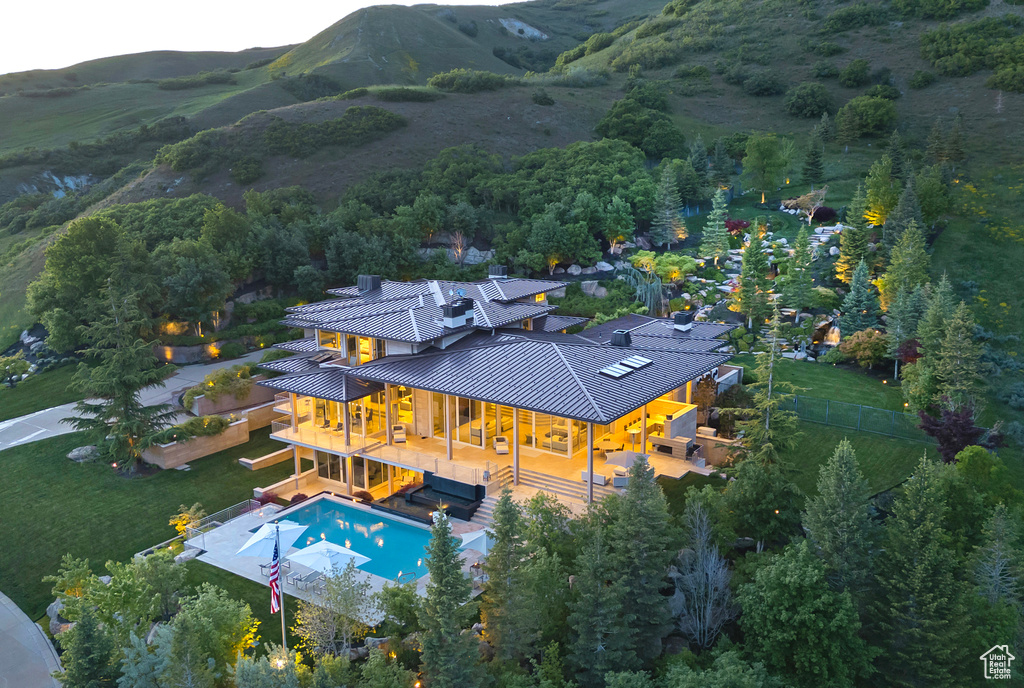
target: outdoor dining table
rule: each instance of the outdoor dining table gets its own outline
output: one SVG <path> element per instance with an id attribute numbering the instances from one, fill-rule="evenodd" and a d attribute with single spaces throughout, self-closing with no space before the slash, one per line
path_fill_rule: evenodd
<path id="1" fill-rule="evenodd" d="M 607 451 L 617 451 L 622 449 L 622 443 L 610 438 L 599 439 L 595 444 L 595 448 Z"/>

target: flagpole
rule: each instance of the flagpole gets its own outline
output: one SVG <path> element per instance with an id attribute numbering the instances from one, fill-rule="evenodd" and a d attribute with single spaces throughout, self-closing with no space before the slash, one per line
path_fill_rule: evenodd
<path id="1" fill-rule="evenodd" d="M 276 547 L 278 552 L 278 565 L 279 577 L 278 582 L 281 598 L 280 610 L 282 633 L 282 648 L 287 652 L 286 624 L 285 619 L 284 586 L 281 581 L 283 577 L 281 574 L 283 559 L 283 553 L 280 546 L 279 528 L 279 524 L 275 524 Z"/>

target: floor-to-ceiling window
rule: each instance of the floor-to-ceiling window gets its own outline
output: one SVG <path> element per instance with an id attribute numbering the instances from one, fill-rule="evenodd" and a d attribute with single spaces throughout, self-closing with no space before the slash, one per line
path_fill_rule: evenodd
<path id="1" fill-rule="evenodd" d="M 358 365 L 359 361 L 357 336 L 349 334 L 344 336 L 345 344 L 345 351 L 348 365 L 353 366 Z"/>
<path id="2" fill-rule="evenodd" d="M 386 422 L 385 415 L 384 392 L 381 391 L 367 396 L 365 402 L 366 416 L 365 420 L 367 434 L 372 434 L 376 432 L 384 431 Z"/>
<path id="3" fill-rule="evenodd" d="M 318 475 L 322 478 L 340 482 L 347 482 L 346 467 L 346 463 L 337 454 L 316 450 L 315 453 L 318 466 Z"/>
<path id="4" fill-rule="evenodd" d="M 394 423 L 409 424 L 413 423 L 413 398 L 412 389 L 404 386 L 400 386 L 392 389 L 392 418 Z"/>
<path id="5" fill-rule="evenodd" d="M 445 421 L 444 416 L 445 406 L 444 395 L 439 393 L 431 393 L 431 407 L 433 436 L 442 439 L 445 437 Z"/>
<path id="6" fill-rule="evenodd" d="M 318 338 L 319 346 L 325 348 L 337 350 L 340 349 L 341 343 L 340 336 L 338 333 L 321 330 L 318 330 Z"/>

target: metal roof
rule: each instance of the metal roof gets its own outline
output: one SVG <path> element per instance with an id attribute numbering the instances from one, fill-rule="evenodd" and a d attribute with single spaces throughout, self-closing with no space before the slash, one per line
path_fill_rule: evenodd
<path id="1" fill-rule="evenodd" d="M 448 302 L 461 288 L 469 298 L 480 298 L 490 301 L 507 302 L 529 297 L 564 287 L 566 282 L 520 278 L 493 278 L 471 282 L 464 282 L 433 280 L 420 280 L 409 282 L 395 282 L 382 280 L 380 289 L 360 293 L 357 286 L 331 289 L 327 293 L 337 296 L 350 297 L 366 302 L 429 294 L 440 295 Z"/>
<path id="2" fill-rule="evenodd" d="M 677 339 L 715 339 L 739 326 L 735 324 L 702 322 L 693 322 L 690 330 L 683 332 L 674 329 L 674 321 L 670 318 L 655 318 L 650 316 L 635 314 L 630 314 L 590 328 L 579 334 L 587 339 L 596 343 L 604 344 L 610 342 L 613 332 L 617 330 L 628 330 L 634 338 L 638 335 L 653 337 L 669 337 Z"/>
<path id="3" fill-rule="evenodd" d="M 351 369 L 331 367 L 321 368 L 314 371 L 294 374 L 257 382 L 259 385 L 285 392 L 290 392 L 340 402 L 354 401 L 384 389 L 383 384 L 356 378 L 351 375 Z"/>
<path id="4" fill-rule="evenodd" d="M 631 333 L 631 342 L 633 347 L 642 348 L 650 348 L 681 352 L 712 352 L 717 351 L 723 347 L 728 346 L 728 342 L 716 339 L 704 339 L 660 337 Z"/>
<path id="5" fill-rule="evenodd" d="M 318 344 L 314 336 L 295 340 L 276 344 L 275 343 L 274 348 L 294 352 L 315 352 L 318 348 Z"/>
<path id="6" fill-rule="evenodd" d="M 532 324 L 533 330 L 547 332 L 560 332 L 566 329 L 589 322 L 588 318 L 583 317 L 552 315 L 548 315 L 535 319 Z"/>
<path id="7" fill-rule="evenodd" d="M 298 355 L 258 364 L 259 367 L 265 369 L 283 373 L 293 373 L 306 371 L 320 367 L 320 363 L 313 360 L 309 351 Z"/>
<path id="8" fill-rule="evenodd" d="M 704 374 L 729 360 L 729 355 L 580 344 L 530 339 L 502 333 L 488 338 L 486 345 L 477 337 L 459 347 L 407 356 L 388 356 L 351 370 L 351 374 L 366 380 L 396 384 L 475 399 L 589 422 L 608 423 Z M 620 379 L 612 379 L 599 373 L 603 369 L 638 353 L 653 362 Z M 312 391 L 301 391 L 316 396 Z"/>

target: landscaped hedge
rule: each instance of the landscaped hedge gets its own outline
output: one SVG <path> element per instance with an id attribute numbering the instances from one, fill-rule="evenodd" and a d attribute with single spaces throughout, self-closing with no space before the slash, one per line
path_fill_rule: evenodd
<path id="1" fill-rule="evenodd" d="M 205 437 L 218 435 L 225 431 L 232 421 L 227 418 L 217 415 L 192 417 L 180 424 L 169 427 L 153 436 L 150 440 L 152 444 L 168 444 L 172 442 L 184 442 L 195 437 Z"/>

